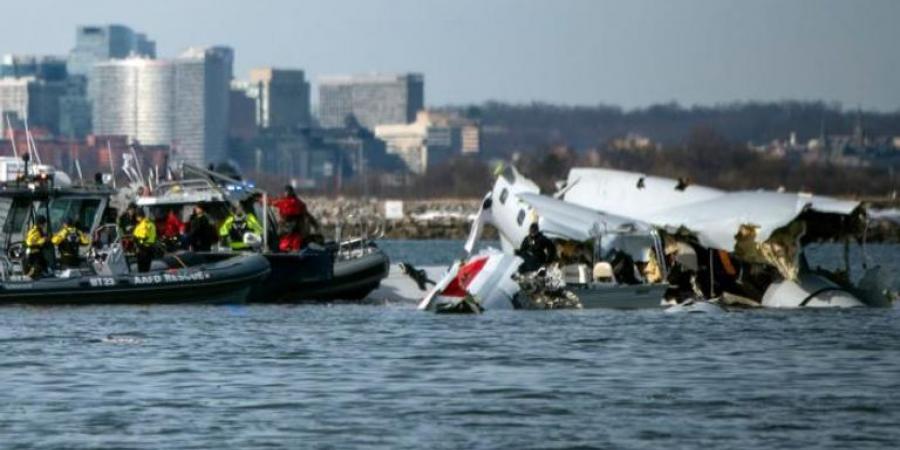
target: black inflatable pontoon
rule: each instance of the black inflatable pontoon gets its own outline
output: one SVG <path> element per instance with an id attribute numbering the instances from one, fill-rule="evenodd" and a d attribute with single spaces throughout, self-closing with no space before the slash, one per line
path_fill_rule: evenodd
<path id="1" fill-rule="evenodd" d="M 246 301 L 252 288 L 269 276 L 269 265 L 264 257 L 254 254 L 241 254 L 215 261 L 208 261 L 185 253 L 166 257 L 162 261 L 154 261 L 154 270 L 144 273 L 136 273 L 102 274 L 93 269 L 79 269 L 33 280 L 23 279 L 0 282 L 0 304 L 99 304 L 182 303 L 234 303 Z"/>

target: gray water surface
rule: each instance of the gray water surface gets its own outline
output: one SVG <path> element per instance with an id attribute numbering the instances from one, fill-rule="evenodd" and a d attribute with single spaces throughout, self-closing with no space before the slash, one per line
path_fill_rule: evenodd
<path id="1" fill-rule="evenodd" d="M 900 309 L 738 312 L 721 315 L 675 315 L 654 311 L 606 311 L 498 312 L 477 316 L 439 316 L 415 311 L 412 304 L 340 304 L 305 306 L 172 306 L 0 307 L 0 448 L 649 448 L 898 448 L 900 437 Z M 386 242 L 393 258 L 425 265 L 458 248 L 454 242 Z M 876 248 L 878 259 L 900 268 L 897 247 Z M 817 257 L 832 262 L 829 248 Z"/>

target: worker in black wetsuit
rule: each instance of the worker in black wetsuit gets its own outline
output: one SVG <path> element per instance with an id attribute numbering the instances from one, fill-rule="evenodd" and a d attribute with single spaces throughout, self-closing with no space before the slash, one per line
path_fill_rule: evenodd
<path id="1" fill-rule="evenodd" d="M 520 273 L 532 272 L 557 260 L 556 248 L 553 242 L 541 232 L 537 223 L 531 223 L 529 230 L 529 234 L 525 238 L 516 252 L 516 255 L 521 257 L 524 261 L 519 268 Z"/>

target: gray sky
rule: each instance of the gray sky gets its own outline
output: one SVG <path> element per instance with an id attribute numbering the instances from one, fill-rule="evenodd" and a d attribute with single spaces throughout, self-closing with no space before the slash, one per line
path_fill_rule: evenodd
<path id="1" fill-rule="evenodd" d="M 841 102 L 845 107 L 900 110 L 900 0 L 654 0 L 605 1 L 455 0 L 330 0 L 313 2 L 294 0 L 78 0 L 3 0 L 0 28 L 0 53 L 66 53 L 73 45 L 76 24 L 121 23 L 144 32 L 157 41 L 160 56 L 172 56 L 189 45 L 224 44 L 236 49 L 236 77 L 245 77 L 249 68 L 266 65 L 303 68 L 313 78 L 327 74 L 379 71 L 417 71 L 425 74 L 428 105 L 475 103 L 491 99 L 515 102 L 541 101 L 571 104 L 616 104 L 629 108 L 673 100 L 688 105 L 748 100 L 815 99 Z"/>

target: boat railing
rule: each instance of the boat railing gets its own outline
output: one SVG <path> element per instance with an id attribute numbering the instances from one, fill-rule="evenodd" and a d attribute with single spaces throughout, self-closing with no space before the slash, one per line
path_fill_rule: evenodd
<path id="1" fill-rule="evenodd" d="M 0 255 L 0 281 L 5 282 L 9 281 L 14 272 L 15 265 L 8 256 L 4 255 Z"/>
<path id="2" fill-rule="evenodd" d="M 374 251 L 374 247 L 369 244 L 373 241 L 383 237 L 385 230 L 385 224 L 384 220 L 380 218 L 364 217 L 356 215 L 349 215 L 346 221 L 338 223 L 335 227 L 335 240 L 338 244 L 337 260 L 347 260 L 364 256 Z"/>

